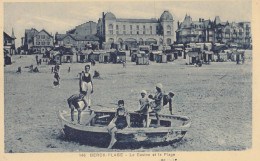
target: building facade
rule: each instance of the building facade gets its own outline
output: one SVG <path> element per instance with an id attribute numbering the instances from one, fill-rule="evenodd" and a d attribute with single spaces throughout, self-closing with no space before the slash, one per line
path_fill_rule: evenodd
<path id="1" fill-rule="evenodd" d="M 59 46 L 72 47 L 76 49 L 77 50 L 93 49 L 97 49 L 99 45 L 99 38 L 97 36 L 93 35 L 85 35 L 67 34 L 60 34 L 56 33 L 55 36 L 55 45 Z"/>
<path id="2" fill-rule="evenodd" d="M 173 21 L 174 23 L 173 17 L 169 11 L 164 11 L 159 20 L 154 18 L 148 19 L 130 19 L 116 18 L 113 13 L 109 12 L 105 14 L 103 12 L 102 18 L 98 19 L 97 30 L 97 35 L 100 39 L 100 43 L 104 45 L 109 47 L 113 44 L 117 44 L 119 48 L 126 49 L 140 45 L 148 45 L 152 43 L 160 45 L 167 44 L 172 44 L 174 40 L 174 34 Z"/>
<path id="3" fill-rule="evenodd" d="M 31 29 L 26 29 L 25 31 L 25 35 L 23 39 L 22 40 L 23 44 L 22 44 L 24 51 L 30 54 L 43 53 L 44 53 L 47 51 L 51 50 L 51 47 L 52 49 L 54 44 L 53 41 L 53 36 L 46 31 L 47 30 L 42 29 L 40 32 L 33 28 Z"/>
<path id="4" fill-rule="evenodd" d="M 15 54 L 15 41 L 16 37 L 14 36 L 14 32 L 12 28 L 12 36 L 9 35 L 5 32 L 3 32 L 3 39 L 4 37 L 3 41 L 4 40 L 3 42 L 4 46 L 4 50 L 6 54 L 10 54 L 11 55 Z"/>
<path id="5" fill-rule="evenodd" d="M 176 31 L 176 42 L 179 43 L 193 43 L 210 42 L 214 42 L 214 30 L 212 21 L 208 20 L 205 20 L 201 18 L 200 17 L 199 21 L 193 21 L 191 17 L 188 15 L 186 15 L 183 22 L 177 24 L 178 28 Z"/>
<path id="6" fill-rule="evenodd" d="M 243 47 L 247 48 L 252 43 L 251 34 L 251 27 L 250 22 L 241 22 L 237 23 L 233 22 L 232 23 L 226 22 L 221 22 L 219 16 L 216 16 L 214 21 L 209 20 L 205 20 L 201 18 L 197 21 L 193 21 L 191 17 L 187 15 L 186 15 L 183 22 L 181 23 L 178 22 L 178 28 L 176 31 L 176 42 L 185 44 L 186 43 L 224 43 L 228 45 L 236 43 L 239 47 Z"/>

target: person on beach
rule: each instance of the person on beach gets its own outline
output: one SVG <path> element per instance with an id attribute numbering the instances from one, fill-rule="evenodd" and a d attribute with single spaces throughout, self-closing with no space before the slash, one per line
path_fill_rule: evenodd
<path id="1" fill-rule="evenodd" d="M 149 94 L 149 98 L 153 100 L 150 104 L 151 110 L 152 108 L 152 113 L 155 113 L 155 115 L 157 119 L 157 126 L 161 125 L 160 124 L 159 113 L 161 110 L 163 106 L 162 105 L 162 97 L 163 99 L 162 87 L 163 87 L 161 83 L 158 83 L 156 86 L 156 92 L 154 96 L 150 95 Z"/>
<path id="2" fill-rule="evenodd" d="M 56 70 L 54 73 L 54 78 L 57 80 L 53 82 L 54 86 L 59 86 L 60 84 L 60 77 L 58 72 Z"/>
<path id="3" fill-rule="evenodd" d="M 118 107 L 116 111 L 115 116 L 109 124 L 108 127 L 108 131 L 111 136 L 111 140 L 109 145 L 108 147 L 109 149 L 113 147 L 113 146 L 117 140 L 116 141 L 115 135 L 119 128 L 119 130 L 120 130 L 131 127 L 130 126 L 130 116 L 126 109 L 124 107 L 124 100 L 119 100 L 118 103 Z"/>
<path id="4" fill-rule="evenodd" d="M 169 104 L 169 110 L 171 114 L 172 115 L 173 115 L 172 110 L 172 100 L 174 96 L 174 93 L 170 92 L 166 95 L 163 95 L 163 106 L 167 106 L 165 105 Z"/>
<path id="5" fill-rule="evenodd" d="M 93 86 L 92 77 L 90 73 L 90 65 L 86 65 L 85 68 L 85 72 L 82 72 L 80 80 L 80 92 L 86 95 L 86 97 L 85 95 L 88 105 L 89 109 L 91 105 L 91 95 L 93 92 Z"/>
<path id="6" fill-rule="evenodd" d="M 71 121 L 74 122 L 74 110 L 75 108 L 78 112 L 78 122 L 80 125 L 81 117 L 81 112 L 84 111 L 87 106 L 87 102 L 84 97 L 85 97 L 85 95 L 81 93 L 79 94 L 75 94 L 68 98 L 67 100 L 69 107 L 71 110 Z M 79 104 L 80 101 L 83 101 L 84 102 L 84 106 L 82 109 Z"/>
<path id="7" fill-rule="evenodd" d="M 145 127 L 149 127 L 149 112 L 148 114 L 149 106 L 149 100 L 147 96 L 147 92 L 144 90 L 142 90 L 141 93 L 141 98 L 139 99 L 140 109 L 137 111 L 136 112 L 140 114 L 143 121 L 144 128 Z"/>

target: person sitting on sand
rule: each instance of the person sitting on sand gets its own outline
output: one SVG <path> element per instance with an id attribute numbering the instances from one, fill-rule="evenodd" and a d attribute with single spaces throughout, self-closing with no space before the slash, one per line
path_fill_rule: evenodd
<path id="1" fill-rule="evenodd" d="M 78 122 L 80 125 L 81 117 L 81 112 L 84 111 L 87 106 L 87 101 L 84 99 L 85 95 L 81 93 L 79 94 L 75 94 L 68 98 L 67 100 L 69 107 L 71 110 L 71 121 L 74 122 L 74 110 L 75 108 L 78 112 Z M 84 102 L 84 106 L 82 109 L 79 104 L 80 101 L 83 101 Z"/>
<path id="2" fill-rule="evenodd" d="M 119 100 L 118 103 L 118 107 L 115 116 L 109 124 L 108 127 L 108 131 L 111 136 L 111 138 L 110 145 L 108 147 L 109 149 L 112 148 L 116 141 L 115 134 L 119 128 L 121 130 L 127 127 L 129 128 L 130 126 L 130 116 L 129 114 L 124 107 L 124 100 Z"/>
<path id="3" fill-rule="evenodd" d="M 163 106 L 167 106 L 165 105 L 169 104 L 169 110 L 171 114 L 172 115 L 173 115 L 172 110 L 172 98 L 174 97 L 174 93 L 170 92 L 166 95 L 163 95 Z"/>
<path id="4" fill-rule="evenodd" d="M 159 82 L 156 86 L 156 94 L 154 96 L 150 95 L 149 96 L 150 99 L 155 100 L 150 103 L 151 110 L 152 108 L 152 113 L 155 113 L 155 115 L 157 119 L 157 126 L 161 125 L 160 124 L 159 113 L 161 110 L 163 106 L 162 105 L 162 100 L 163 96 L 162 89 L 162 84 L 160 83 Z"/>
<path id="5" fill-rule="evenodd" d="M 148 114 L 149 106 L 149 101 L 147 97 L 147 92 L 144 90 L 142 90 L 141 93 L 141 98 L 139 99 L 140 109 L 141 110 L 135 111 L 140 114 L 143 121 L 144 128 L 145 127 L 149 127 L 149 112 Z"/>

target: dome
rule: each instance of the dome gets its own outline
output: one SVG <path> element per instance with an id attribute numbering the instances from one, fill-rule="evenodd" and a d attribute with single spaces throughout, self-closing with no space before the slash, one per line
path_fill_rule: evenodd
<path id="1" fill-rule="evenodd" d="M 114 14 L 110 12 L 109 12 L 105 14 L 105 20 L 115 20 L 116 18 Z"/>
<path id="2" fill-rule="evenodd" d="M 172 14 L 168 11 L 164 11 L 160 18 L 160 21 L 170 21 L 168 20 L 172 21 L 173 19 L 173 18 Z"/>

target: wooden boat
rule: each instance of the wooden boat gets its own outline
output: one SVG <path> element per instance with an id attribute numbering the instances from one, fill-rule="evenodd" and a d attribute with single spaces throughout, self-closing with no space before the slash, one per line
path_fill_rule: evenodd
<path id="1" fill-rule="evenodd" d="M 143 122 L 139 114 L 134 112 L 130 112 L 130 117 L 131 127 L 120 130 L 117 131 L 116 136 L 117 141 L 112 148 L 129 149 L 144 147 L 159 146 L 172 144 L 179 141 L 183 138 L 190 126 L 191 122 L 189 118 L 185 116 L 164 115 L 164 114 L 159 115 L 160 119 L 160 127 L 155 127 L 157 121 L 155 116 L 151 114 L 150 117 L 151 122 L 148 128 L 143 127 Z M 64 111 L 59 111 L 59 116 L 62 126 L 64 132 L 67 139 L 79 141 L 81 143 L 101 147 L 108 147 L 111 137 L 107 129 L 108 125 L 115 115 L 115 111 L 105 110 L 97 110 L 93 111 L 87 112 L 82 112 L 81 124 L 71 123 L 70 112 Z"/>

